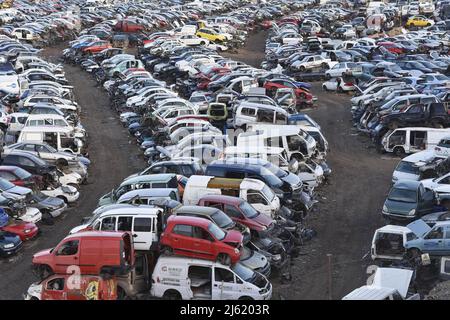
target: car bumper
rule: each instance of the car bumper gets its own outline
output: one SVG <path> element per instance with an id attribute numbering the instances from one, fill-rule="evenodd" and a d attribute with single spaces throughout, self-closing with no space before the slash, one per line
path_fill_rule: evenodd
<path id="1" fill-rule="evenodd" d="M 15 247 L 6 249 L 4 249 L 1 251 L 0 252 L 0 256 L 4 257 L 8 257 L 13 255 L 20 251 L 21 250 L 23 246 L 21 242 L 20 244 Z"/>
<path id="2" fill-rule="evenodd" d="M 67 206 L 65 203 L 61 208 L 58 208 L 50 212 L 51 216 L 54 217 L 58 217 L 60 215 L 66 210 Z"/>

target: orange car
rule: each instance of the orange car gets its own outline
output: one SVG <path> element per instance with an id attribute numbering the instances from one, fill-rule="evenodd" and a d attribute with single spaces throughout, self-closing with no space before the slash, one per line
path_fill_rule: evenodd
<path id="1" fill-rule="evenodd" d="M 87 53 L 91 53 L 91 54 L 100 52 L 106 49 L 112 48 L 111 44 L 107 41 L 100 40 L 102 41 L 96 41 L 88 45 L 87 47 L 83 48 L 83 52 Z"/>

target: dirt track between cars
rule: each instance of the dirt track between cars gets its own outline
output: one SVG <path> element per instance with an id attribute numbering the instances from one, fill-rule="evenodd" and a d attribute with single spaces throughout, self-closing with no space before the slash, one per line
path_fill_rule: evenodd
<path id="1" fill-rule="evenodd" d="M 349 96 L 323 92 L 319 83 L 314 83 L 313 94 L 319 97 L 318 108 L 307 111 L 320 125 L 330 145 L 331 151 L 328 156 L 328 162 L 333 171 L 330 182 L 319 190 L 317 210 L 310 215 L 308 222 L 319 234 L 301 248 L 301 253 L 292 263 L 292 281 L 283 283 L 275 279 L 271 280 L 274 285 L 274 299 L 329 299 L 328 253 L 332 253 L 332 299 L 338 299 L 365 282 L 367 266 L 371 259 L 360 260 L 369 250 L 373 231 L 382 224 L 380 213 L 390 183 L 391 175 L 397 161 L 380 155 L 373 149 L 368 148 L 368 138 L 357 136 L 351 125 L 349 107 Z M 66 77 L 75 88 L 76 99 L 82 108 L 81 121 L 90 135 L 89 153 L 92 161 L 89 184 L 82 186 L 81 195 L 78 205 L 67 212 L 52 226 L 44 226 L 39 238 L 27 244 L 22 253 L 8 261 L 0 261 L 0 287 L 5 289 L 0 293 L 0 299 L 18 299 L 36 279 L 31 271 L 31 259 L 34 252 L 55 246 L 73 226 L 78 225 L 82 217 L 90 214 L 96 206 L 99 197 L 109 191 L 127 176 L 145 167 L 145 163 L 137 147 L 120 123 L 116 114 L 109 108 L 107 94 L 100 88 L 96 88 L 94 80 L 78 67 L 65 65 Z M 264 56 L 265 31 L 251 36 L 246 46 L 236 54 L 225 54 L 235 59 L 247 62 L 258 67 Z M 57 59 L 64 45 L 43 51 L 43 55 L 52 60 Z"/>

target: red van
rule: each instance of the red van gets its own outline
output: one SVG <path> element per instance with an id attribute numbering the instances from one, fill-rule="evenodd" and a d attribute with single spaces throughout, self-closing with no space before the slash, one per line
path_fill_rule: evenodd
<path id="1" fill-rule="evenodd" d="M 87 275 L 74 276 L 72 275 L 53 275 L 39 282 L 32 284 L 25 295 L 25 300 L 117 300 L 117 283 L 116 279 L 105 279 L 99 276 Z"/>
<path id="2" fill-rule="evenodd" d="M 130 233 L 124 232 L 87 231 L 70 235 L 65 238 L 54 248 L 41 251 L 34 255 L 32 261 L 34 270 L 41 279 L 43 279 L 54 273 L 59 274 L 70 274 L 74 271 L 74 267 L 79 267 L 80 274 L 89 274 L 93 275 L 106 274 L 125 274 L 129 272 L 134 265 L 134 254 L 133 241 Z"/>
<path id="3" fill-rule="evenodd" d="M 194 217 L 180 216 L 175 216 L 171 215 L 167 221 L 167 226 L 160 239 L 161 251 L 167 253 L 174 253 L 185 256 L 210 260 L 216 260 L 223 264 L 228 265 L 233 264 L 239 261 L 241 256 L 243 236 L 240 232 L 233 230 L 225 231 L 212 222 L 206 219 Z"/>
<path id="4" fill-rule="evenodd" d="M 218 208 L 227 214 L 232 220 L 248 227 L 252 233 L 252 237 L 256 237 L 265 233 L 269 232 L 276 222 L 265 214 L 259 212 L 255 209 L 246 201 L 240 198 L 236 197 L 221 195 L 205 195 L 199 199 L 198 205 L 202 206 Z"/>

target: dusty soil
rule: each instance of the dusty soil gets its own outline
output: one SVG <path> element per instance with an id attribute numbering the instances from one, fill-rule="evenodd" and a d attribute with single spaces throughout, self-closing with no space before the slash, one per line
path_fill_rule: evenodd
<path id="1" fill-rule="evenodd" d="M 325 135 L 329 141 L 331 149 L 328 160 L 333 172 L 330 182 L 319 190 L 317 210 L 311 214 L 307 223 L 318 232 L 318 236 L 303 246 L 299 257 L 294 260 L 292 266 L 293 281 L 282 284 L 274 278 L 274 299 L 339 299 L 355 288 L 365 284 L 367 260 L 362 261 L 362 257 L 368 252 L 373 231 L 382 224 L 380 213 L 382 205 L 390 184 L 391 174 L 398 160 L 380 155 L 370 148 L 367 138 L 358 136 L 352 129 L 349 110 L 349 96 L 322 92 L 319 82 L 314 87 L 313 93 L 319 97 L 318 108 L 307 111 L 321 126 Z M 146 166 L 136 146 L 131 140 L 127 132 L 120 124 L 115 113 L 109 108 L 107 96 L 83 70 L 73 66 L 65 66 L 66 76 L 74 87 L 77 99 L 82 108 L 82 122 L 91 137 L 89 150 L 92 162 L 90 173 L 90 184 L 83 186 L 78 206 L 70 210 L 57 220 L 54 226 L 42 226 L 43 234 L 37 239 L 27 244 L 21 254 L 7 261 L 0 261 L 0 288 L 5 289 L 0 292 L 0 299 L 20 299 L 30 284 L 36 280 L 30 269 L 32 254 L 40 250 L 53 247 L 65 236 L 72 227 L 78 225 L 82 217 L 90 214 L 96 206 L 99 197 L 110 190 L 128 175 L 141 169 Z M 236 54 L 226 54 L 227 56 L 259 66 L 264 56 L 265 31 L 251 36 L 246 46 Z M 57 59 L 64 45 L 43 51 L 43 55 L 52 60 Z M 331 254 L 331 294 L 329 290 L 329 273 L 327 254 Z"/>

